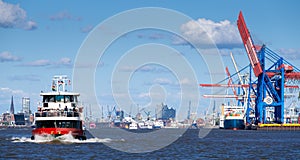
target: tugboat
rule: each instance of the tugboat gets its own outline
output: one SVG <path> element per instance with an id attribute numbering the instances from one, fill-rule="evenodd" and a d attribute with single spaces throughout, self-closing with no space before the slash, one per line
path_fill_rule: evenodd
<path id="1" fill-rule="evenodd" d="M 79 105 L 78 101 L 79 93 L 69 92 L 66 89 L 66 87 L 71 85 L 71 81 L 64 75 L 54 76 L 52 82 L 52 92 L 46 92 L 48 93 L 41 92 L 39 96 L 42 96 L 42 105 L 38 106 L 38 110 L 34 115 L 34 122 L 31 139 L 34 140 L 36 137 L 36 135 L 45 136 L 50 135 L 56 137 L 67 134 L 71 134 L 75 139 L 86 140 L 85 132 L 83 128 L 83 107 Z"/>

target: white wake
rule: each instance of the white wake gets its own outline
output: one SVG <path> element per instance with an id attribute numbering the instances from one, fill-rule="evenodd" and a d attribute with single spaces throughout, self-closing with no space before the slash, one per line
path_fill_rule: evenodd
<path id="1" fill-rule="evenodd" d="M 55 137 L 51 135 L 37 135 L 35 136 L 35 140 L 31 140 L 31 138 L 25 137 L 12 137 L 10 140 L 15 143 L 21 143 L 25 142 L 34 143 L 42 143 L 57 144 L 61 143 L 61 144 L 80 143 L 104 143 L 119 142 L 123 142 L 126 140 L 122 139 L 118 140 L 114 140 L 109 138 L 102 138 L 104 139 L 96 138 L 91 138 L 84 140 L 75 139 L 71 134 L 66 134 L 56 137 Z"/>

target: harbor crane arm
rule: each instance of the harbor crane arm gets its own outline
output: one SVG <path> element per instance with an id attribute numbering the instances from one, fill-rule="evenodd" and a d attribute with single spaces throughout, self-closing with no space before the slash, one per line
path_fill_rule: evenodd
<path id="1" fill-rule="evenodd" d="M 256 50 L 247 27 L 243 16 L 241 11 L 239 14 L 237 23 L 240 34 L 244 45 L 249 59 L 255 75 L 257 78 L 263 71 L 260 62 L 258 59 L 257 55 Z"/>
<path id="2" fill-rule="evenodd" d="M 239 71 L 234 57 L 232 53 L 232 51 L 230 54 L 234 67 L 236 71 L 241 85 L 244 85 L 244 83 L 241 76 Z M 244 87 L 242 87 L 243 92 L 246 93 L 246 91 Z"/>
<path id="3" fill-rule="evenodd" d="M 233 84 L 232 83 L 232 79 L 228 68 L 227 66 L 226 69 L 225 68 L 227 76 L 229 77 L 228 84 L 229 85 Z M 232 85 L 231 87 L 233 92 L 236 97 L 236 100 L 238 100 L 237 94 L 235 89 Z"/>

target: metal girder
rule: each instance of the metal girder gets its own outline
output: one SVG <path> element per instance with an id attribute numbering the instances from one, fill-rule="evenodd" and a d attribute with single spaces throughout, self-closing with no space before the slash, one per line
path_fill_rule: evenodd
<path id="1" fill-rule="evenodd" d="M 242 12 L 240 12 L 238 18 L 237 24 L 241 37 L 247 53 L 249 59 L 252 67 L 254 71 L 255 76 L 258 77 L 263 71 L 263 69 L 261 67 L 260 62 L 258 59 L 256 52 L 256 50 L 247 27 L 243 16 Z"/>

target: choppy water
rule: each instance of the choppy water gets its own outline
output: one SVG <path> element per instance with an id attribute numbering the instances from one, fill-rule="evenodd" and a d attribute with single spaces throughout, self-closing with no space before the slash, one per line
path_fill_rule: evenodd
<path id="1" fill-rule="evenodd" d="M 30 140 L 31 133 L 31 129 L 0 129 L 0 158 L 3 159 L 209 159 L 285 159 L 300 159 L 300 131 L 251 131 L 243 130 L 237 131 L 213 129 L 208 135 L 203 138 L 198 138 L 199 130 L 189 130 L 182 135 L 173 143 L 161 149 L 152 152 L 142 153 L 129 153 L 116 150 L 106 146 L 109 144 L 115 144 L 123 146 L 132 146 L 134 141 L 129 142 L 126 138 L 124 139 L 119 135 L 115 135 L 109 138 L 98 138 L 88 137 L 87 141 L 74 140 L 71 136 L 66 135 L 57 139 L 46 138 L 46 139 Z M 166 131 L 166 137 L 170 137 L 174 130 L 170 129 Z M 156 145 L 150 143 L 150 141 L 141 140 L 137 135 L 136 141 L 144 141 L 149 145 Z M 114 129 L 105 129 L 112 135 L 115 133 Z M 161 136 L 156 138 L 163 140 L 165 137 Z"/>

